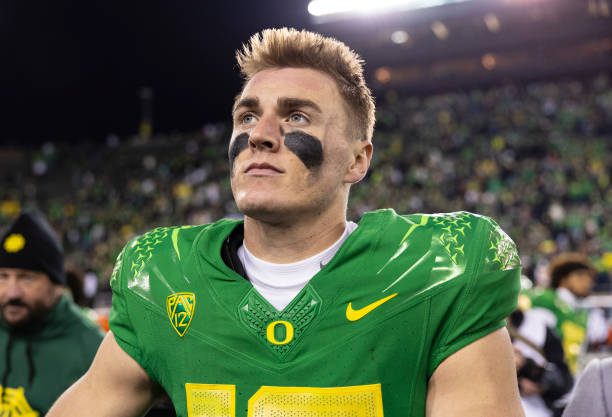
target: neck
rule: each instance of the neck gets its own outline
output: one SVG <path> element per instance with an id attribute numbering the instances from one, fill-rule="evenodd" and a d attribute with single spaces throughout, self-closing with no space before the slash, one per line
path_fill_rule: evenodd
<path id="1" fill-rule="evenodd" d="M 244 227 L 244 241 L 247 248 L 255 256 L 270 263 L 292 263 L 308 258 L 321 252 L 330 246 L 339 239 L 346 227 L 346 218 L 344 210 L 321 213 L 317 213 L 309 217 L 293 218 L 294 222 L 282 223 L 272 223 L 255 219 L 251 217 L 245 216 Z"/>

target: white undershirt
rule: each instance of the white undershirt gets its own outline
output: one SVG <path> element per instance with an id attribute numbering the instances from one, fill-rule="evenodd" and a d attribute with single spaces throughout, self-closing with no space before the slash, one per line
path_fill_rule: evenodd
<path id="1" fill-rule="evenodd" d="M 327 249 L 311 257 L 294 263 L 280 264 L 267 262 L 256 257 L 247 249 L 244 243 L 238 249 L 238 256 L 250 281 L 259 294 L 278 310 L 283 310 L 312 278 L 316 274 L 330 261 L 350 234 L 359 226 L 353 222 L 346 222 L 345 230 L 339 239 Z"/>

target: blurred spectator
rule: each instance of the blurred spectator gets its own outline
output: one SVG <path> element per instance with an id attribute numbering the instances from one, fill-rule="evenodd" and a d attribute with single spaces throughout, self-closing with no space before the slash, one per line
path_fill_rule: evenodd
<path id="1" fill-rule="evenodd" d="M 12 416 L 19 415 L 36 416 L 45 414 L 59 395 L 87 370 L 102 339 L 102 334 L 92 322 L 83 316 L 78 308 L 64 293 L 65 276 L 63 250 L 49 225 L 41 218 L 25 212 L 16 220 L 0 238 L 0 345 L 3 352 L 0 364 L 0 415 Z"/>
<path id="2" fill-rule="evenodd" d="M 522 311 L 518 309 L 510 317 L 508 326 L 514 346 L 520 395 L 526 417 L 560 417 L 563 410 L 563 398 L 572 387 L 573 379 L 564 358 L 564 353 L 560 338 L 554 328 L 547 326 L 533 310 Z"/>
<path id="3" fill-rule="evenodd" d="M 607 339 L 607 327 L 604 320 L 603 324 L 595 312 L 590 313 L 593 320 L 589 320 L 589 316 L 586 310 L 579 307 L 578 301 L 590 294 L 594 283 L 595 270 L 589 259 L 585 255 L 577 253 L 562 253 L 552 259 L 549 266 L 550 288 L 539 288 L 523 293 L 529 298 L 531 305 L 531 315 L 538 316 L 539 320 L 556 329 L 561 338 L 566 360 L 571 371 L 574 375 L 577 370 L 579 356 L 585 349 L 586 342 L 601 343 Z M 586 339 L 590 335 L 592 340 Z M 591 329 L 588 333 L 587 326 Z"/>

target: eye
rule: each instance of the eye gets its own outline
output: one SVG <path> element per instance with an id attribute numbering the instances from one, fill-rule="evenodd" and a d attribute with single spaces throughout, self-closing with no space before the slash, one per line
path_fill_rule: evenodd
<path id="1" fill-rule="evenodd" d="M 294 112 L 289 115 L 289 121 L 293 123 L 305 123 L 309 121 L 307 117 L 303 114 L 299 112 Z"/>
<path id="2" fill-rule="evenodd" d="M 240 124 L 247 125 L 253 123 L 255 120 L 255 116 L 251 113 L 246 113 L 244 114 L 239 117 Z"/>
<path id="3" fill-rule="evenodd" d="M 20 276 L 20 280 L 25 283 L 31 283 L 35 281 L 36 281 L 37 277 L 35 274 L 27 273 Z"/>

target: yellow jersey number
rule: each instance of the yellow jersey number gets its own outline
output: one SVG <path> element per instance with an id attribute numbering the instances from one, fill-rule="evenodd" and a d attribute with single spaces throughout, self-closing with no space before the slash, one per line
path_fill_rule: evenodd
<path id="1" fill-rule="evenodd" d="M 383 408 L 381 388 L 379 383 L 369 385 L 326 388 L 304 387 L 285 387 L 263 386 L 248 400 L 248 417 L 267 417 L 287 415 L 297 411 L 311 417 L 322 417 L 331 415 L 338 416 L 373 417 L 383 417 Z M 236 385 L 186 383 L 186 389 L 188 417 L 235 417 L 235 406 Z"/>

